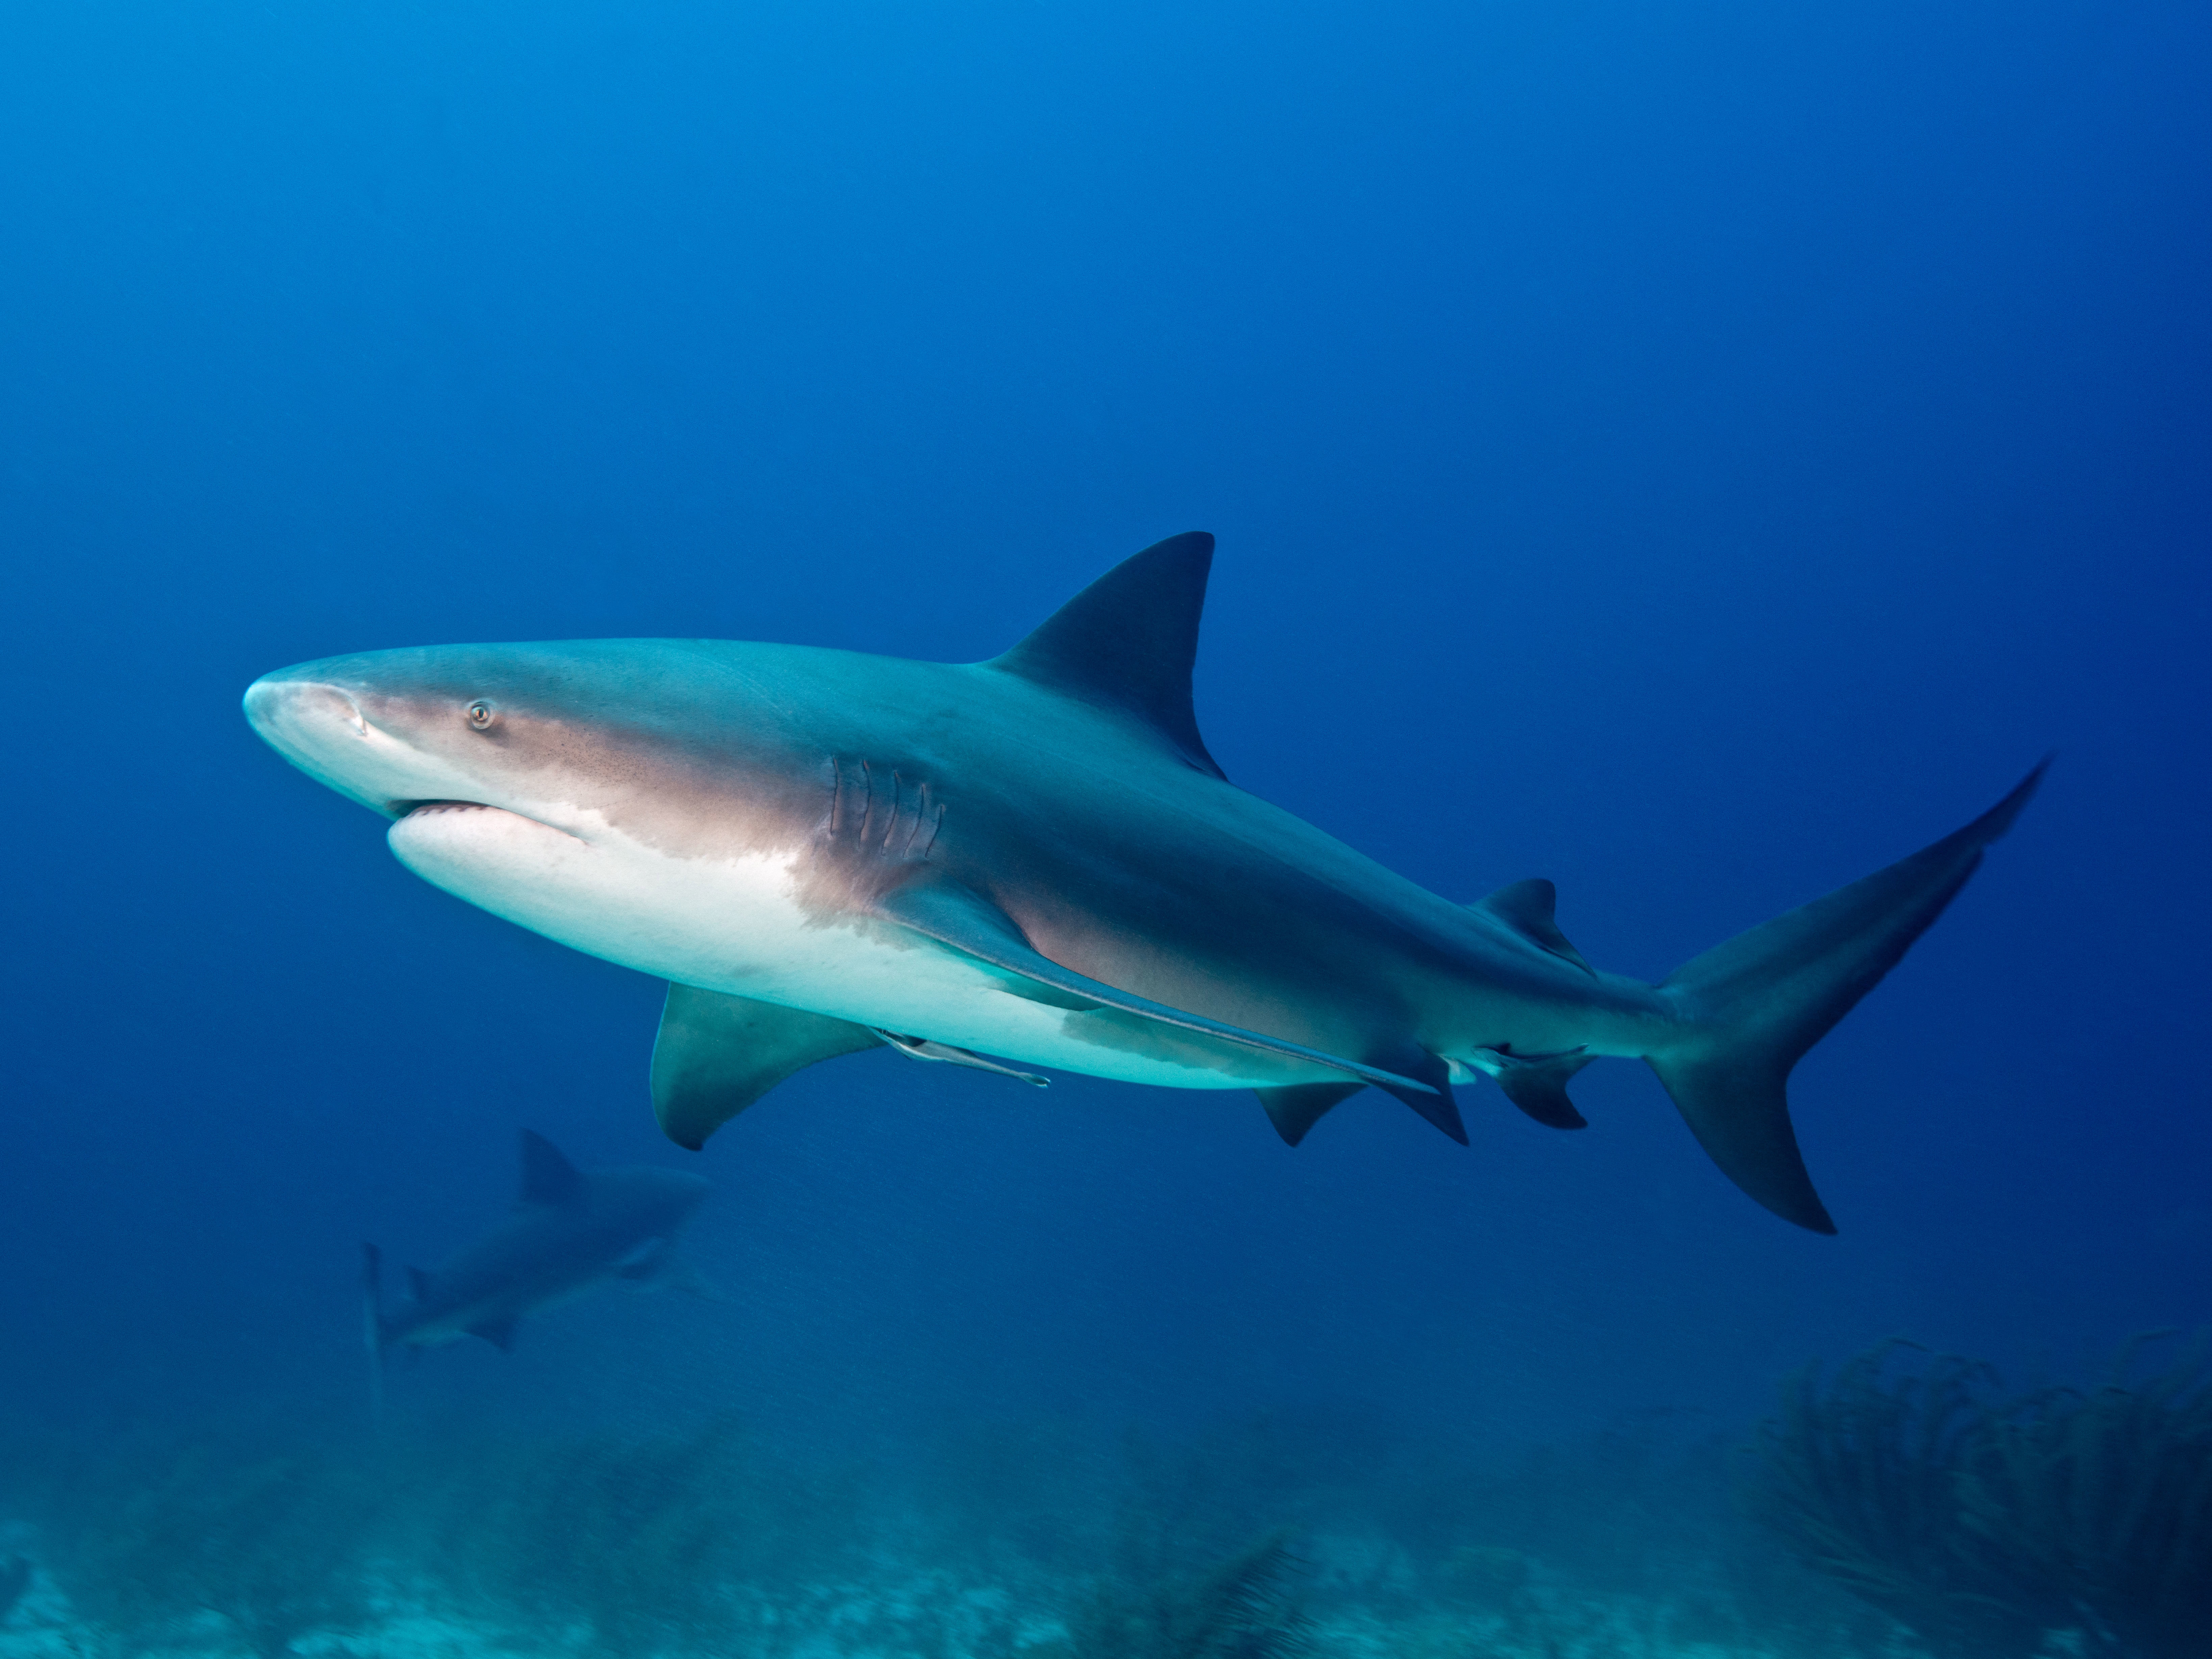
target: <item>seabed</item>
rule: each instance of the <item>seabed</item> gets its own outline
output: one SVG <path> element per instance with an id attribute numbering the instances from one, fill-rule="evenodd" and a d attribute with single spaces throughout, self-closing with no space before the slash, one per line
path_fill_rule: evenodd
<path id="1" fill-rule="evenodd" d="M 256 1433 L 43 1437 L 18 1443 L 0 1507 L 0 1659 L 1885 1659 L 1917 1651 L 1896 1626 L 1799 1567 L 1736 1513 L 1728 1492 L 1726 1446 L 1662 1447 L 1629 1432 L 1523 1455 L 1484 1474 L 1382 1448 L 1379 1437 L 1252 1419 L 1173 1447 L 1038 1430 L 972 1431 L 897 1472 L 781 1458 L 732 1418 L 670 1436 L 558 1435 L 491 1442 L 402 1437 L 273 1442 Z"/>
<path id="2" fill-rule="evenodd" d="M 944 1425 L 863 1447 L 842 1425 L 825 1443 L 725 1413 L 653 1431 L 445 1419 L 337 1431 L 264 1420 L 216 1427 L 174 1424 L 0 1433 L 0 1659 L 307 1659 L 310 1655 L 455 1659 L 2203 1659 L 2212 1643 L 2212 1340 L 2153 1369 L 2126 1343 L 2098 1386 L 2004 1389 L 1989 1367 L 1893 1341 L 1786 1385 L 1779 1414 L 1732 1434 L 1657 1413 L 1558 1445 L 1483 1446 L 1349 1411 L 1295 1418 L 1260 1413 L 1167 1433 L 1058 1420 Z"/>
<path id="3" fill-rule="evenodd" d="M 586 1626 L 524 1632 L 459 1615 L 421 1592 L 388 1585 L 373 1596 L 364 1621 L 349 1631 L 307 1632 L 280 1650 L 310 1659 L 592 1659 L 605 1653 L 750 1656 L 775 1659 L 1068 1659 L 1095 1653 L 1196 1659 L 1276 1654 L 1335 1659 L 1806 1659 L 1814 1653 L 1917 1659 L 1920 1651 L 1902 1632 L 1875 1646 L 1843 1641 L 1820 1646 L 1709 1639 L 1682 1631 L 1711 1617 L 1711 1607 L 1693 1599 L 1680 1605 L 1636 1596 L 1543 1595 L 1526 1609 L 1375 1609 L 1345 1604 L 1308 1612 L 1297 1634 L 1262 1645 L 1237 1639 L 1180 1645 L 1079 1646 L 1061 1607 L 1087 1591 L 1080 1583 L 1030 1599 L 996 1585 L 964 1583 L 945 1573 L 918 1570 L 902 1577 L 889 1571 L 873 1581 L 805 1585 L 778 1598 L 762 1594 L 732 1595 L 726 1623 L 716 1635 L 635 1650 L 607 1646 Z M 156 1659 L 225 1659 L 253 1653 L 222 1617 L 210 1613 L 157 1644 L 120 1644 L 74 1614 L 66 1597 L 42 1574 L 0 1633 L 0 1659 L 78 1659 L 117 1652 Z"/>

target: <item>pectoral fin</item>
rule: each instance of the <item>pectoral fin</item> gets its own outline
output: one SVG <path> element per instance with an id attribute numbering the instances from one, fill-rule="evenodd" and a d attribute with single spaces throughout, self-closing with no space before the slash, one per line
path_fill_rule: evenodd
<path id="1" fill-rule="evenodd" d="M 656 1117 L 670 1140 L 696 1151 L 716 1129 L 792 1074 L 816 1062 L 878 1046 L 878 1038 L 862 1026 L 823 1015 L 671 983 L 652 1060 L 651 1088 Z"/>
<path id="2" fill-rule="evenodd" d="M 887 918 L 996 969 L 1064 996 L 1134 1014 L 1205 1036 L 1331 1068 L 1405 1097 L 1439 1093 L 1435 1085 L 1194 1014 L 1117 989 L 1059 965 L 1036 951 L 1011 917 L 990 902 L 948 876 L 932 876 L 898 889 L 878 902 Z"/>

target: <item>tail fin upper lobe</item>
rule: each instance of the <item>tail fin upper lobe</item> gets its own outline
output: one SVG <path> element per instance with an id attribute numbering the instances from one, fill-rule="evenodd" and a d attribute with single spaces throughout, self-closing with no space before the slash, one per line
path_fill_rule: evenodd
<path id="1" fill-rule="evenodd" d="M 1804 1168 L 1788 1112 L 1785 1084 L 1793 1065 L 1896 964 L 1975 872 L 1988 845 L 2005 834 L 2037 787 L 2049 763 L 2047 758 L 1996 806 L 1966 827 L 1896 864 L 1727 941 L 1696 957 L 1661 983 L 1674 996 L 1689 1033 L 1680 1044 L 1646 1057 L 1699 1141 L 1722 1170 L 1754 1200 L 1786 1219 L 1820 1233 L 1837 1231 Z"/>

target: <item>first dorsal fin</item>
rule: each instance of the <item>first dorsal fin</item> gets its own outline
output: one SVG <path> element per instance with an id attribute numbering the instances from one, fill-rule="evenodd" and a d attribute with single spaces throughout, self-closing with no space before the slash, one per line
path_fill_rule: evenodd
<path id="1" fill-rule="evenodd" d="M 1217 778 L 1224 775 L 1204 745 L 1195 722 L 1191 684 L 1200 623 L 1214 541 L 1210 533 L 1194 531 L 1158 542 L 1128 558 L 1087 586 L 991 666 L 1054 690 L 1137 716 L 1168 738 L 1188 764 Z"/>
<path id="2" fill-rule="evenodd" d="M 534 1132 L 525 1128 L 520 1133 L 521 1179 L 520 1198 L 523 1203 L 567 1206 L 581 1202 L 584 1195 L 584 1176 L 550 1142 Z"/>
<path id="3" fill-rule="evenodd" d="M 1547 952 L 1568 962 L 1595 978 L 1595 971 L 1569 940 L 1555 922 L 1556 884 L 1546 878 L 1533 878 L 1509 884 L 1468 907 L 1494 917 Z"/>

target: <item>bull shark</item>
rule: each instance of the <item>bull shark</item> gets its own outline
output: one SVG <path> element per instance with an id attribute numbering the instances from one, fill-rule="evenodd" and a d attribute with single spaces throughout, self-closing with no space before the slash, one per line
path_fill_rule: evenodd
<path id="1" fill-rule="evenodd" d="M 710 1188 L 706 1179 L 687 1171 L 645 1167 L 580 1171 L 542 1136 L 526 1129 L 520 1134 L 521 1183 L 517 1201 L 506 1218 L 434 1272 L 409 1268 L 410 1297 L 387 1307 L 380 1288 L 381 1255 L 374 1245 L 364 1245 L 365 1334 L 373 1356 L 380 1361 L 390 1350 L 428 1348 L 474 1335 L 510 1350 L 521 1318 L 611 1279 L 640 1282 L 678 1276 L 674 1255 L 677 1239 Z"/>
<path id="2" fill-rule="evenodd" d="M 1754 1200 L 1806 1229 L 1835 1231 L 1799 1154 L 1784 1088 L 1794 1063 L 1885 975 L 1959 891 L 2037 787 L 2042 764 L 1983 816 L 1915 854 L 1705 952 L 1656 984 L 1597 970 L 1561 931 L 1549 880 L 1520 880 L 1469 904 L 1435 896 L 1228 781 L 1199 733 L 1190 684 L 1214 538 L 1196 532 L 1155 544 L 1109 570 L 1006 653 L 981 663 L 942 664 L 785 644 L 668 639 L 416 647 L 329 658 L 264 675 L 244 696 L 252 726 L 292 764 L 390 820 L 389 847 L 406 867 L 447 891 L 556 941 L 669 981 L 649 1081 L 663 1131 L 690 1148 L 803 1066 L 885 1044 L 915 1058 L 1027 1074 L 985 1056 L 1152 1085 L 1255 1091 L 1281 1139 L 1294 1146 L 1339 1102 L 1372 1085 L 1465 1144 L 1454 1087 L 1487 1074 L 1528 1116 L 1559 1129 L 1584 1127 L 1565 1085 L 1602 1055 L 1647 1061 L 1716 1164 Z"/>

